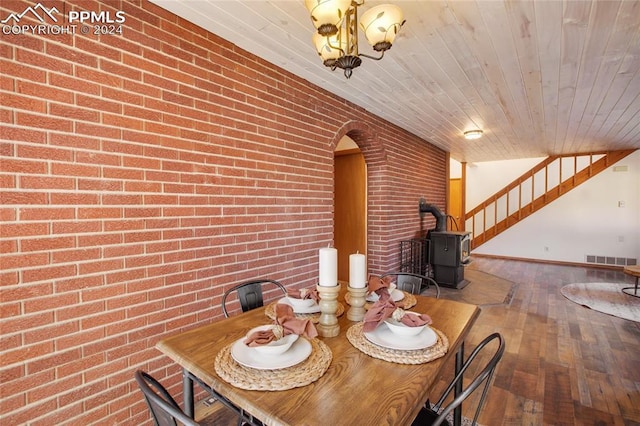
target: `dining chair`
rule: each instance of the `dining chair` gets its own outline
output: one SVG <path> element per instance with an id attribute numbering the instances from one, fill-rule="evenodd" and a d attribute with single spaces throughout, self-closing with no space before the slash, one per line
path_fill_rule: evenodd
<path id="1" fill-rule="evenodd" d="M 268 285 L 275 286 L 286 296 L 287 292 L 285 287 L 280 282 L 269 279 L 258 279 L 256 280 L 248 281 L 237 285 L 224 292 L 221 303 L 223 312 L 225 317 L 228 318 L 229 314 L 227 308 L 227 299 L 231 294 L 236 293 L 241 306 L 242 312 L 244 312 L 263 306 L 263 286 Z"/>
<path id="2" fill-rule="evenodd" d="M 436 281 L 429 277 L 419 274 L 407 272 L 388 272 L 380 276 L 383 278 L 391 276 L 396 277 L 396 285 L 398 289 L 413 294 L 422 294 L 422 292 L 428 289 L 432 286 L 435 288 L 435 297 L 440 298 L 440 288 Z"/>
<path id="3" fill-rule="evenodd" d="M 498 333 L 493 333 L 485 338 L 472 352 L 463 364 L 461 369 L 448 386 L 436 404 L 431 404 L 428 399 L 411 425 L 416 426 L 427 426 L 450 425 L 447 417 L 482 385 L 484 384 L 481 396 L 477 403 L 474 419 L 468 423 L 472 425 L 477 425 L 477 420 L 483 406 L 494 374 L 497 366 L 503 355 L 505 348 L 505 343 L 503 337 Z M 473 363 L 474 359 L 490 345 L 493 341 L 497 341 L 497 346 L 490 359 L 485 363 L 479 365 L 484 365 L 481 371 L 464 387 L 463 375 Z M 447 397 L 457 386 L 461 386 L 461 392 L 447 405 L 443 407 L 443 403 Z"/>
<path id="4" fill-rule="evenodd" d="M 179 424 L 187 426 L 198 426 L 200 425 L 184 413 L 180 407 L 165 388 L 154 378 L 144 371 L 139 370 L 135 372 L 135 379 L 143 393 L 145 399 L 156 425 L 161 426 L 175 426 Z"/>

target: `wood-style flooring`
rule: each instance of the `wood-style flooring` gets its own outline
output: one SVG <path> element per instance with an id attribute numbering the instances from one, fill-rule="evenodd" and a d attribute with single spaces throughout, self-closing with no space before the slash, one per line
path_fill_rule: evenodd
<path id="1" fill-rule="evenodd" d="M 482 311 L 465 344 L 467 354 L 485 337 L 495 331 L 500 332 L 506 340 L 506 351 L 497 371 L 479 422 L 484 426 L 519 425 L 610 425 L 623 426 L 640 425 L 640 323 L 624 320 L 588 309 L 569 301 L 561 295 L 560 288 L 566 284 L 576 282 L 634 282 L 631 278 L 616 270 L 546 264 L 521 261 L 474 257 L 466 269 L 476 269 L 514 282 L 513 298 L 509 304 L 483 306 Z M 217 413 L 207 418 L 206 424 L 234 424 L 234 419 Z M 445 376 L 432 394 L 433 401 L 452 376 Z M 463 405 L 466 415 L 473 418 L 472 403 Z M 454 371 L 452 366 L 444 371 Z"/>
<path id="2" fill-rule="evenodd" d="M 594 311 L 569 301 L 561 295 L 560 289 L 563 285 L 575 282 L 633 282 L 622 271 L 475 257 L 468 268 L 480 270 L 512 281 L 517 285 L 510 305 L 485 306 L 466 343 L 467 354 L 484 337 L 494 331 L 500 332 L 506 339 L 506 351 L 497 371 L 487 402 L 479 420 L 483 425 L 640 425 L 640 324 Z"/>

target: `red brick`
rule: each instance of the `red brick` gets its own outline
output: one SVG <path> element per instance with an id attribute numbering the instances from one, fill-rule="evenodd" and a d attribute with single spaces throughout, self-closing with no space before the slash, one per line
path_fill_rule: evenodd
<path id="1" fill-rule="evenodd" d="M 46 73 L 45 71 L 28 66 L 28 64 L 20 62 L 2 60 L 0 63 L 0 67 L 4 75 L 9 75 L 18 77 L 35 82 L 46 83 Z"/>
<path id="2" fill-rule="evenodd" d="M 4 303 L 0 304 L 0 318 L 7 318 L 16 317 L 20 315 L 22 311 L 22 307 L 21 303 L 17 301 L 15 302 L 10 302 Z M 2 283 L 2 274 L 0 274 L 0 285 L 15 285 L 17 282 L 17 277 L 13 283 L 9 284 Z M 14 274 L 17 276 L 17 273 Z"/>
<path id="3" fill-rule="evenodd" d="M 102 122 L 104 125 L 117 127 L 123 130 L 125 129 L 141 131 L 145 128 L 144 123 L 137 118 L 133 117 L 103 113 L 102 116 Z"/>
<path id="4" fill-rule="evenodd" d="M 64 294 L 60 295 L 50 295 L 44 298 L 32 299 L 24 301 L 24 313 L 29 314 L 41 311 L 49 311 L 61 306 L 67 306 L 77 304 L 79 299 L 77 294 Z"/>
<path id="5" fill-rule="evenodd" d="M 99 122 L 101 114 L 97 111 L 81 108 L 76 106 L 72 106 L 54 103 L 49 103 L 49 115 L 67 118 L 73 120 L 85 121 L 94 122 Z"/>
<path id="6" fill-rule="evenodd" d="M 84 275 L 107 271 L 115 270 L 123 268 L 123 260 L 114 259 L 110 260 L 101 260 L 93 262 L 82 263 L 78 265 L 78 272 L 80 275 Z"/>
<path id="7" fill-rule="evenodd" d="M 89 400 L 85 400 L 84 404 L 96 398 L 98 394 L 106 389 L 106 380 L 103 379 L 97 382 L 87 384 L 70 392 L 62 394 L 58 397 L 59 403 L 62 407 L 84 399 L 87 395 L 91 395 L 94 397 Z"/>
<path id="8" fill-rule="evenodd" d="M 52 341 L 48 341 L 32 345 L 26 346 L 22 346 L 19 348 L 14 350 L 4 351 L 3 355 L 0 359 L 0 366 L 4 367 L 18 362 L 22 363 L 31 359 L 44 356 L 53 352 L 54 348 Z M 33 371 L 29 367 L 27 362 L 27 369 L 30 375 Z"/>
<path id="9" fill-rule="evenodd" d="M 96 276 L 88 276 L 71 278 L 63 280 L 57 280 L 54 287 L 56 293 L 62 293 L 72 291 L 80 290 L 93 287 L 102 286 L 104 283 L 102 276 Z"/>
<path id="10" fill-rule="evenodd" d="M 48 189 L 71 190 L 75 189 L 75 180 L 72 178 L 55 177 L 33 176 L 25 176 L 20 178 L 20 188 L 29 189 Z"/>
<path id="11" fill-rule="evenodd" d="M 99 204 L 99 195 L 95 194 L 85 193 L 57 193 L 53 192 L 55 193 L 50 194 L 50 200 L 51 204 L 58 205 L 74 205 Z"/>
<path id="12" fill-rule="evenodd" d="M 16 270 L 16 272 L 0 272 L 0 286 L 9 286 L 18 284 L 19 280 L 19 274 Z"/>
<path id="13" fill-rule="evenodd" d="M 144 171 L 140 170 L 126 169 L 122 168 L 108 167 L 103 167 L 103 178 L 114 179 L 141 180 L 144 180 Z"/>
<path id="14" fill-rule="evenodd" d="M 59 307 L 55 312 L 56 316 L 56 320 L 60 321 L 64 321 L 72 319 L 82 319 L 95 313 L 104 311 L 104 301 L 99 301 L 97 302 L 92 302 L 90 303 L 86 302 L 80 305 L 76 305 L 67 307 Z"/>
<path id="15" fill-rule="evenodd" d="M 127 269 L 122 271 L 109 274 L 105 277 L 107 284 L 124 283 L 145 278 L 146 274 L 144 269 L 140 268 L 141 269 Z"/>
<path id="16" fill-rule="evenodd" d="M 91 166 L 87 165 L 83 165 L 64 163 L 60 163 L 54 162 L 51 166 L 51 170 L 53 175 L 70 176 L 93 177 L 100 177 L 100 167 L 93 165 Z"/>
<path id="17" fill-rule="evenodd" d="M 87 288 L 82 291 L 82 296 L 83 300 L 87 302 L 92 301 L 105 301 L 110 299 L 116 297 L 123 295 L 125 291 L 125 286 L 120 284 L 116 285 L 112 285 L 105 277 L 105 285 L 100 287 Z"/>
<path id="18" fill-rule="evenodd" d="M 48 116 L 40 115 L 36 115 L 24 112 L 16 111 L 16 124 L 23 126 L 36 126 L 40 129 L 44 129 L 57 131 L 72 132 L 73 130 L 73 122 L 65 119 L 55 118 Z"/>
<path id="19" fill-rule="evenodd" d="M 24 332 L 24 344 L 28 345 L 42 341 L 56 339 L 56 342 L 60 337 L 74 335 L 79 331 L 79 324 L 76 322 L 67 322 L 62 324 L 58 324 L 48 327 L 43 327 L 30 331 Z M 57 350 L 61 349 L 56 345 Z"/>
<path id="20" fill-rule="evenodd" d="M 3 256 L 0 262 L 2 269 L 6 270 L 13 269 L 34 267 L 41 266 L 49 264 L 49 253 L 37 253 L 35 254 L 19 254 L 11 256 Z"/>
<path id="21" fill-rule="evenodd" d="M 99 235 L 94 235 L 78 236 L 78 247 L 100 246 L 101 247 L 110 245 L 115 244 L 119 244 L 123 242 L 123 234 L 97 234 Z"/>
<path id="22" fill-rule="evenodd" d="M 21 208 L 19 217 L 20 221 L 53 221 L 75 219 L 75 212 L 73 208 L 50 208 L 42 207 L 34 208 L 29 207 L 25 208 Z"/>
<path id="23" fill-rule="evenodd" d="M 9 425 L 17 425 L 28 424 L 32 420 L 34 412 L 40 412 L 45 413 L 52 412 L 56 412 L 57 408 L 57 403 L 55 399 L 50 399 L 43 402 L 33 403 L 26 408 L 21 410 L 17 410 L 2 417 L 4 422 Z"/>
<path id="24" fill-rule="evenodd" d="M 77 332 L 72 335 L 61 336 L 56 339 L 56 350 L 64 350 L 68 349 L 72 347 L 76 347 L 102 340 L 105 337 L 104 330 L 100 328 L 90 330 Z"/>
<path id="25" fill-rule="evenodd" d="M 97 139 L 90 137 L 86 137 L 75 135 L 63 134 L 51 133 L 49 137 L 50 145 L 59 146 L 64 146 L 74 148 L 86 149 L 91 150 L 96 150 L 100 148 L 100 143 Z"/>
<path id="26" fill-rule="evenodd" d="M 53 86 L 68 89 L 74 92 L 79 92 L 85 94 L 91 94 L 99 97 L 101 91 L 99 85 L 93 83 L 69 76 L 55 73 L 49 73 L 49 84 Z"/>
<path id="27" fill-rule="evenodd" d="M 17 109 L 30 111 L 40 113 L 46 113 L 47 109 L 47 105 L 45 101 L 15 94 L 9 93 L 0 93 L 0 103 L 5 107 Z"/>
<path id="28" fill-rule="evenodd" d="M 122 64 L 107 60 L 101 59 L 100 62 L 100 69 L 109 74 L 112 74 L 124 77 L 128 79 L 142 81 L 142 73 L 138 70 L 134 68 L 122 65 Z"/>
<path id="29" fill-rule="evenodd" d="M 46 43 L 46 52 L 48 55 L 69 61 L 75 64 L 80 64 L 96 68 L 98 63 L 97 58 L 93 55 L 86 54 L 78 50 L 74 49 L 70 49 L 65 47 L 58 44 L 50 43 Z"/>
<path id="30" fill-rule="evenodd" d="M 94 207 L 90 208 L 78 208 L 78 219 L 117 219 L 123 217 L 123 212 L 122 208 L 116 207 Z"/>
<path id="31" fill-rule="evenodd" d="M 118 102 L 113 102 L 103 99 L 96 97 L 90 96 L 86 96 L 79 94 L 76 97 L 76 104 L 80 107 L 92 109 L 98 111 L 109 112 L 117 114 L 121 114 L 123 109 L 123 105 Z"/>
<path id="32" fill-rule="evenodd" d="M 101 258 L 101 251 L 97 248 L 93 249 L 79 249 L 73 250 L 55 251 L 51 253 L 51 260 L 53 264 L 60 263 L 67 263 L 84 261 Z M 85 232 L 91 232 L 90 230 Z"/>
<path id="33" fill-rule="evenodd" d="M 93 136 L 95 137 L 116 139 L 120 138 L 122 134 L 122 130 L 118 128 L 112 127 L 107 127 L 103 125 L 96 125 L 89 123 L 79 122 L 75 124 L 75 133 L 81 135 Z"/>
<path id="34" fill-rule="evenodd" d="M 78 372 L 74 376 L 63 378 L 58 378 L 55 382 L 56 386 L 52 386 L 48 383 L 43 383 L 42 386 L 36 386 L 28 390 L 26 394 L 28 401 L 39 401 L 59 394 L 64 393 L 83 386 L 83 379 L 81 374 Z"/>
<path id="35" fill-rule="evenodd" d="M 98 40 L 94 40 L 78 37 L 75 40 L 75 47 L 83 51 L 89 51 L 95 57 L 104 57 L 116 61 L 120 61 L 122 58 L 122 53 L 113 46 L 112 39 L 108 44 Z M 98 64 L 94 60 L 94 65 L 86 64 L 94 67 Z"/>
<path id="36" fill-rule="evenodd" d="M 16 54 L 16 59 L 22 64 L 26 64 L 33 65 L 39 68 L 47 69 L 66 74 L 71 74 L 73 71 L 73 66 L 69 63 L 44 54 L 22 49 L 17 49 Z"/>
<path id="37" fill-rule="evenodd" d="M 49 224 L 42 222 L 44 223 L 19 223 L 3 224 L 0 228 L 0 237 L 4 238 L 34 236 L 39 236 L 49 234 Z M 6 202 L 4 196 L 2 198 L 3 203 Z"/>
<path id="38" fill-rule="evenodd" d="M 77 189 L 80 191 L 122 191 L 122 182 L 113 180 L 115 181 L 96 179 L 77 179 Z"/>
<path id="39" fill-rule="evenodd" d="M 0 126 L 0 134 L 2 134 L 2 139 L 7 140 L 26 142 L 44 143 L 46 141 L 47 135 L 44 131 L 40 130 L 26 129 L 4 126 Z M 2 159 L 2 166 L 4 169 L 4 164 L 6 160 Z"/>
<path id="40" fill-rule="evenodd" d="M 124 310 L 118 310 L 99 314 L 91 317 L 81 319 L 81 325 L 83 329 L 87 329 L 95 327 L 105 326 L 110 324 L 114 324 L 125 319 L 125 314 Z"/>
<path id="41" fill-rule="evenodd" d="M 75 265 L 65 265 L 61 266 L 44 267 L 34 270 L 26 270 L 22 271 L 22 282 L 27 283 L 62 278 L 73 276 L 77 274 L 76 267 Z"/>

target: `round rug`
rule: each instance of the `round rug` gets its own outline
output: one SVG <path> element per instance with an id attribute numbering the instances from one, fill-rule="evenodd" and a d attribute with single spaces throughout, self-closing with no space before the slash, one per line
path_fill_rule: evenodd
<path id="1" fill-rule="evenodd" d="M 567 285 L 561 288 L 562 295 L 573 302 L 603 313 L 636 322 L 640 322 L 640 297 L 636 297 L 622 293 L 622 288 L 631 286 L 629 283 L 607 283 L 596 282 L 592 283 L 575 283 Z"/>

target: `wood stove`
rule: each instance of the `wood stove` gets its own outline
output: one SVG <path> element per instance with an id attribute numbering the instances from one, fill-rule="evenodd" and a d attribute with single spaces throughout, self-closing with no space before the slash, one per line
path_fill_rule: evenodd
<path id="1" fill-rule="evenodd" d="M 430 262 L 433 270 L 434 280 L 441 286 L 461 289 L 469 283 L 464 277 L 464 265 L 470 261 L 470 232 L 440 231 L 432 231 L 429 233 L 430 247 Z"/>
<path id="2" fill-rule="evenodd" d="M 446 231 L 446 216 L 436 206 L 426 203 L 424 199 L 420 199 L 419 210 L 421 217 L 425 213 L 431 213 L 436 219 L 436 228 L 428 231 L 426 238 L 429 248 L 429 266 L 433 272 L 433 278 L 441 286 L 460 289 L 466 286 L 469 282 L 464 279 L 464 265 L 470 261 L 470 232 Z"/>

